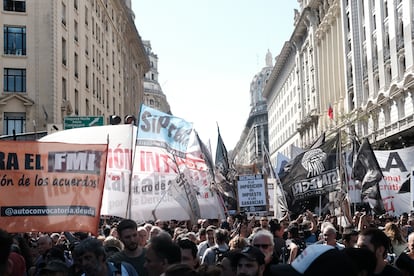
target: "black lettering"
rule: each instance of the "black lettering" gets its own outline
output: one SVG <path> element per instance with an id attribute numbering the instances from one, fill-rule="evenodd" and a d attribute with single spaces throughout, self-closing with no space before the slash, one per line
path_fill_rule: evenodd
<path id="1" fill-rule="evenodd" d="M 399 152 L 391 152 L 388 158 L 387 163 L 385 168 L 382 168 L 383 172 L 384 171 L 390 172 L 391 168 L 395 168 L 400 169 L 401 172 L 406 172 L 407 170 L 401 158 L 398 153 Z"/>

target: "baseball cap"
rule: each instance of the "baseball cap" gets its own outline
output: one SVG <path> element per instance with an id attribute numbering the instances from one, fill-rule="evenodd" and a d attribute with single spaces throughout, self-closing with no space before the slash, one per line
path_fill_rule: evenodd
<path id="1" fill-rule="evenodd" d="M 257 261 L 259 265 L 261 265 L 265 263 L 265 257 L 264 255 L 259 248 L 252 246 L 247 246 L 240 251 L 235 254 L 234 257 L 234 263 L 239 263 L 237 262 L 241 259 L 240 258 L 244 257 L 248 259 L 253 261 Z"/>
<path id="2" fill-rule="evenodd" d="M 297 276 L 304 275 L 309 276 L 324 275 L 347 276 L 357 275 L 355 267 L 350 258 L 344 253 L 332 246 L 323 244 L 314 244 L 305 248 L 305 250 L 290 264 L 283 264 L 272 266 L 271 269 L 272 274 L 288 276 Z"/>

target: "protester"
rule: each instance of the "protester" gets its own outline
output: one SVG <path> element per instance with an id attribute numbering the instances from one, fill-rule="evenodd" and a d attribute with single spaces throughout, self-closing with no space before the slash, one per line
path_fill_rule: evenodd
<path id="1" fill-rule="evenodd" d="M 221 229 L 216 229 L 214 233 L 214 240 L 215 244 L 206 249 L 206 250 L 201 260 L 201 264 L 213 265 L 221 261 L 221 256 L 226 252 L 229 250 L 229 246 L 227 245 L 228 239 L 228 231 L 225 229 L 223 229 L 219 228 Z"/>
<path id="2" fill-rule="evenodd" d="M 214 237 L 214 233 L 216 229 L 216 227 L 212 226 L 208 226 L 206 229 L 206 240 L 202 242 L 198 245 L 198 255 L 201 261 L 205 252 L 207 249 L 207 248 L 211 247 L 215 245 Z"/>
<path id="3" fill-rule="evenodd" d="M 374 273 L 375 275 L 394 276 L 398 276 L 403 275 L 397 269 L 386 262 L 385 260 L 389 251 L 390 244 L 390 240 L 382 230 L 375 228 L 367 228 L 360 233 L 358 239 L 357 246 L 360 248 L 366 248 L 370 250 L 375 254 L 377 262 Z"/>
<path id="4" fill-rule="evenodd" d="M 180 248 L 181 254 L 181 263 L 187 264 L 190 268 L 197 269 L 199 265 L 199 259 L 197 255 L 197 250 L 198 252 L 197 246 L 194 242 L 187 238 L 183 238 L 176 242 Z"/>
<path id="5" fill-rule="evenodd" d="M 289 264 L 293 262 L 293 261 L 306 247 L 306 245 L 304 241 L 300 238 L 299 233 L 298 225 L 295 223 L 291 223 L 293 224 L 290 224 L 287 230 L 288 235 L 288 239 L 287 244 L 288 250 L 286 250 L 286 255 L 283 257 L 285 262 Z"/>
<path id="6" fill-rule="evenodd" d="M 345 247 L 346 248 L 352 248 L 356 247 L 357 242 L 359 233 L 358 231 L 351 229 L 347 229 L 349 230 L 345 230 L 345 231 L 342 235 L 342 243 Z"/>
<path id="7" fill-rule="evenodd" d="M 129 263 L 125 262 L 116 263 L 112 262 L 106 260 L 106 255 L 104 247 L 100 241 L 94 238 L 89 238 L 80 242 L 76 247 L 74 253 L 76 256 L 76 258 L 80 265 L 80 267 L 83 272 L 82 276 L 97 276 L 118 275 L 114 273 L 120 274 L 123 276 L 136 276 L 138 275 L 135 269 Z"/>
<path id="8" fill-rule="evenodd" d="M 267 230 L 261 229 L 263 230 L 260 230 L 252 236 L 251 241 L 251 245 L 260 249 L 260 251 L 264 254 L 265 258 L 265 269 L 263 273 L 263 275 L 271 275 L 271 266 L 276 264 L 280 262 L 274 253 L 274 242 L 273 235 Z"/>
<path id="9" fill-rule="evenodd" d="M 145 267 L 147 271 L 149 276 L 158 276 L 165 272 L 168 266 L 174 264 L 181 263 L 181 254 L 180 247 L 175 243 L 174 243 L 169 235 L 162 235 L 151 238 L 146 248 L 147 248 L 145 259 Z"/>
<path id="10" fill-rule="evenodd" d="M 262 276 L 265 269 L 265 257 L 261 250 L 256 247 L 252 246 L 248 246 L 235 254 L 233 261 L 234 265 L 236 268 L 236 275 L 241 276 Z"/>
<path id="11" fill-rule="evenodd" d="M 48 251 L 52 248 L 53 244 L 52 240 L 49 235 L 45 234 L 43 234 L 38 238 L 37 243 L 37 248 L 39 255 L 39 256 L 35 261 L 34 266 L 31 267 L 29 271 L 29 276 L 38 276 L 41 268 L 43 268 L 46 264 L 46 255 Z"/>
<path id="12" fill-rule="evenodd" d="M 282 224 L 277 221 L 271 221 L 271 233 L 273 234 L 274 238 L 274 250 L 275 258 L 280 261 L 278 262 L 284 262 L 282 261 L 282 257 L 287 249 L 286 246 L 286 241 L 283 237 L 284 233 L 284 228 L 283 224 Z"/>
<path id="13" fill-rule="evenodd" d="M 396 223 L 392 222 L 388 222 L 387 224 L 386 222 L 384 229 L 384 233 L 390 238 L 391 242 L 392 253 L 394 253 L 396 258 L 398 258 L 404 251 L 407 247 L 407 243 L 403 236 L 400 228 Z"/>
<path id="14" fill-rule="evenodd" d="M 148 274 L 144 267 L 145 257 L 146 253 L 146 249 L 140 246 L 139 243 L 138 227 L 135 221 L 128 219 L 123 219 L 117 226 L 117 232 L 121 241 L 124 245 L 124 250 L 111 256 L 109 260 L 112 262 L 118 263 L 123 261 L 128 263 L 132 265 L 135 269 L 139 276 L 144 276 Z"/>
<path id="15" fill-rule="evenodd" d="M 408 236 L 408 247 L 407 245 L 408 250 L 407 254 L 413 261 L 414 259 L 414 232 L 412 233 Z"/>
<path id="16" fill-rule="evenodd" d="M 139 246 L 143 248 L 145 247 L 148 241 L 149 237 L 149 233 L 145 227 L 143 226 L 141 226 L 137 228 L 139 241 L 138 242 Z"/>
<path id="17" fill-rule="evenodd" d="M 337 231 L 335 227 L 331 226 L 328 225 L 328 226 L 324 228 L 323 233 L 324 240 L 324 244 L 330 245 L 340 250 L 344 248 L 346 247 L 342 244 L 338 243 L 336 238 L 337 236 Z"/>

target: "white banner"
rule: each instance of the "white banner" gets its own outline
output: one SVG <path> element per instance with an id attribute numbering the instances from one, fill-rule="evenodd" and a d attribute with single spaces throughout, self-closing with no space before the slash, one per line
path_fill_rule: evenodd
<path id="1" fill-rule="evenodd" d="M 410 202 L 410 192 L 399 193 L 401 187 L 405 181 L 410 182 L 410 174 L 411 170 L 414 166 L 414 147 L 405 148 L 396 150 L 388 150 L 374 151 L 385 180 L 380 183 L 381 196 L 384 202 L 384 206 L 388 214 L 395 215 L 399 215 L 404 212 L 408 212 L 413 209 L 413 208 Z M 361 189 L 349 177 L 349 193 L 351 202 L 360 202 L 360 195 Z M 350 172 L 350 166 L 351 162 L 347 162 L 348 166 L 348 172 Z M 349 158 L 346 159 L 350 161 Z"/>
<path id="2" fill-rule="evenodd" d="M 136 160 L 134 165 L 140 173 L 134 173 L 132 180 L 132 209 L 131 218 L 140 221 L 153 220 L 152 210 L 160 202 L 155 211 L 157 218 L 164 220 L 176 219 L 181 220 L 190 219 L 188 215 L 171 195 L 162 196 L 168 188 L 168 181 L 175 181 L 177 174 L 174 169 L 176 165 L 169 161 L 164 150 L 153 147 L 141 147 L 134 156 L 137 127 L 132 125 L 108 125 L 102 126 L 80 128 L 60 131 L 44 137 L 38 141 L 89 144 L 106 144 L 109 138 L 108 157 L 105 186 L 101 211 L 101 215 L 128 217 L 127 209 L 132 157 Z M 200 208 L 201 218 L 225 218 L 223 208 L 215 193 L 210 190 L 207 167 L 201 155 L 198 145 L 193 144 L 192 139 L 188 146 L 187 159 L 178 159 L 178 162 L 190 184 L 196 186 L 198 190 L 197 198 Z"/>
<path id="3" fill-rule="evenodd" d="M 85 144 L 108 144 L 108 156 L 106 172 L 105 187 L 102 202 L 101 211 L 101 215 L 109 215 L 123 217 L 127 216 L 126 211 L 127 209 L 130 177 L 131 173 L 131 162 L 133 151 L 133 142 L 135 141 L 136 127 L 130 124 L 126 125 L 112 125 L 89 127 L 71 129 L 53 133 L 42 138 L 38 141 L 47 142 L 59 142 Z"/>

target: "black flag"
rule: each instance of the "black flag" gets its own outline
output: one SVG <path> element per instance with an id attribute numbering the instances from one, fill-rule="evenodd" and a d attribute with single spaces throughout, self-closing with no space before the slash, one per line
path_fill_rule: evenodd
<path id="1" fill-rule="evenodd" d="M 383 179 L 383 175 L 377 160 L 369 142 L 369 141 L 366 137 L 361 145 L 355 158 L 352 170 L 352 175 L 355 180 L 360 182 L 361 188 L 361 198 L 363 202 L 368 202 L 373 210 L 376 214 L 381 214 L 385 213 L 384 205 L 381 197 L 379 183 Z"/>
<path id="2" fill-rule="evenodd" d="M 217 168 L 218 172 L 222 174 L 223 177 L 227 179 L 227 175 L 229 171 L 229 166 L 228 153 L 221 136 L 219 128 L 218 129 L 218 136 L 216 152 L 215 161 L 215 167 Z"/>
<path id="3" fill-rule="evenodd" d="M 319 200 L 319 196 L 326 196 L 330 192 L 334 191 L 340 184 L 339 169 L 339 158 L 338 158 L 340 143 L 339 134 L 336 137 L 323 143 L 317 148 L 312 148 L 302 153 L 295 157 L 283 179 L 281 179 L 288 203 L 289 209 L 295 213 L 301 213 L 307 209 L 313 210 L 318 204 Z"/>

